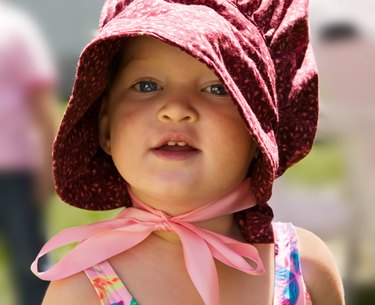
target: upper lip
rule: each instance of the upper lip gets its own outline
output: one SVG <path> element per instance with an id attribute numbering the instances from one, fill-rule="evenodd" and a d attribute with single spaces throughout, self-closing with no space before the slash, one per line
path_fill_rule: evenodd
<path id="1" fill-rule="evenodd" d="M 168 144 L 168 142 L 182 143 L 183 142 L 190 147 L 195 149 L 199 149 L 196 146 L 195 141 L 190 137 L 184 134 L 178 133 L 168 133 L 161 137 L 161 138 L 153 147 L 153 149 L 157 149 L 163 146 Z"/>

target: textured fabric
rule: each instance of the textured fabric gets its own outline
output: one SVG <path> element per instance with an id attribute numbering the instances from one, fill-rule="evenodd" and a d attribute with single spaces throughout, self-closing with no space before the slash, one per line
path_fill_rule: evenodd
<path id="1" fill-rule="evenodd" d="M 30 103 L 30 94 L 36 87 L 43 86 L 53 87 L 55 79 L 55 72 L 46 46 L 34 22 L 25 14 L 8 4 L 0 2 L 0 171 L 17 171 L 34 170 L 42 165 L 41 140 L 38 133 L 35 129 L 32 110 L 33 106 Z"/>
<path id="2" fill-rule="evenodd" d="M 273 224 L 275 235 L 275 280 L 274 305 L 312 305 L 311 298 L 303 279 L 302 269 L 301 266 L 297 235 L 294 226 L 290 223 L 275 223 Z"/>
<path id="3" fill-rule="evenodd" d="M 102 304 L 109 305 L 136 305 L 136 302 L 118 276 L 108 262 L 109 261 L 105 261 L 85 270 L 86 274 L 90 280 Z"/>
<path id="4" fill-rule="evenodd" d="M 100 19 L 98 35 L 84 50 L 80 57 L 73 92 L 54 145 L 54 171 L 57 193 L 66 203 L 86 209 L 102 210 L 131 205 L 125 182 L 116 169 L 111 159 L 99 146 L 97 138 L 97 119 L 102 95 L 106 88 L 110 77 L 109 66 L 113 58 L 123 44 L 126 37 L 141 35 L 153 36 L 182 49 L 214 70 L 220 78 L 240 111 L 251 135 L 259 146 L 260 153 L 252 165 L 251 173 L 255 195 L 260 205 L 265 205 L 270 197 L 274 179 L 309 152 L 316 132 L 318 108 L 317 72 L 309 40 L 307 14 L 308 5 L 307 0 L 265 0 L 261 1 L 203 0 L 133 0 L 113 0 L 105 2 Z M 241 218 L 242 231 L 249 235 L 245 239 L 254 242 L 272 242 L 270 226 L 253 227 L 250 219 L 254 219 L 253 209 L 248 209 Z M 267 221 L 269 213 L 266 207 L 267 215 L 255 211 L 260 223 Z M 256 229 L 264 230 L 262 235 Z"/>
<path id="5" fill-rule="evenodd" d="M 274 296 L 273 305 L 312 305 L 309 293 L 303 281 L 299 256 L 298 242 L 295 230 L 291 224 L 285 223 L 274 223 L 275 243 L 275 275 Z M 111 266 L 107 260 L 95 266 L 84 270 L 95 289 L 101 301 L 101 305 L 114 305 L 118 304 L 125 305 L 136 305 L 137 303 L 121 280 Z M 233 303 L 236 303 L 234 299 Z"/>
<path id="6" fill-rule="evenodd" d="M 196 226 L 194 223 L 216 218 L 225 215 L 231 215 L 236 212 L 250 207 L 256 204 L 253 194 L 249 192 L 251 179 L 247 179 L 237 188 L 220 199 L 189 212 L 172 217 L 162 211 L 156 210 L 137 199 L 129 190 L 133 203 L 133 207 L 126 208 L 114 219 L 71 229 L 62 232 L 50 240 L 42 249 L 32 266 L 32 271 L 41 278 L 47 280 L 57 280 L 82 271 L 89 267 L 114 256 L 135 246 L 143 241 L 154 231 L 172 231 L 176 233 L 182 243 L 186 268 L 194 285 L 202 298 L 207 305 L 219 305 L 219 285 L 214 258 L 231 267 L 249 274 L 258 275 L 264 273 L 264 267 L 257 250 L 253 245 L 241 242 Z M 43 272 L 38 272 L 37 267 L 39 258 L 50 251 L 74 242 L 80 243 L 59 262 L 48 270 Z M 244 259 L 250 260 L 257 265 L 254 267 Z"/>

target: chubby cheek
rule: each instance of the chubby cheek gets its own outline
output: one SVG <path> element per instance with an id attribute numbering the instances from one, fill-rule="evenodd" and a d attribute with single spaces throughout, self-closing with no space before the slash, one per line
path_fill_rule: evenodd
<path id="1" fill-rule="evenodd" d="M 117 138 L 115 141 L 111 141 L 111 151 L 112 159 L 115 165 L 115 166 L 122 177 L 126 180 L 127 180 L 128 171 L 129 167 L 133 162 L 132 163 L 131 157 L 129 153 L 129 143 L 126 141 L 121 141 Z M 113 133 L 114 136 L 117 133 Z"/>
<path id="2" fill-rule="evenodd" d="M 116 121 L 117 123 L 111 125 L 110 132 L 111 153 L 113 161 L 117 169 L 121 175 L 125 180 L 128 180 L 129 176 L 134 170 L 133 168 L 138 166 L 139 162 L 142 152 L 142 146 L 141 146 L 143 138 L 141 135 L 145 133 L 140 129 L 139 123 L 138 125 L 129 118 L 131 117 L 127 117 L 126 120 L 120 118 Z"/>
<path id="3" fill-rule="evenodd" d="M 218 153 L 221 166 L 220 170 L 230 175 L 235 179 L 244 179 L 248 171 L 256 146 L 246 127 L 242 122 L 240 116 L 239 118 L 222 121 L 221 127 L 216 137 L 213 137 L 215 143 L 211 144 L 216 147 L 216 153 Z"/>

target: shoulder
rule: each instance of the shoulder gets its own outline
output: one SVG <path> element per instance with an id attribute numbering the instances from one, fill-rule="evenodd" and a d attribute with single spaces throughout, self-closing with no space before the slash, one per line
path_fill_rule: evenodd
<path id="1" fill-rule="evenodd" d="M 344 295 L 341 277 L 333 257 L 330 251 L 324 242 L 318 237 L 310 231 L 300 228 L 296 228 L 296 231 L 299 242 L 300 254 L 304 280 L 309 290 L 314 305 L 326 304 L 335 305 L 344 305 Z"/>
<path id="2" fill-rule="evenodd" d="M 64 305 L 68 304 L 73 305 L 100 305 L 100 301 L 93 287 L 84 272 L 81 272 L 77 274 L 64 279 L 59 280 L 51 282 L 47 291 L 44 299 L 42 305 Z"/>

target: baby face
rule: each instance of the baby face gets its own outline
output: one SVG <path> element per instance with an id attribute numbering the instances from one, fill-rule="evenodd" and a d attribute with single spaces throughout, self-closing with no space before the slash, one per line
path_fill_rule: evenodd
<path id="1" fill-rule="evenodd" d="M 102 106 L 99 123 L 99 142 L 103 149 L 112 156 L 115 165 L 122 176 L 129 184 L 133 192 L 138 198 L 156 208 L 175 214 L 186 212 L 218 198 L 232 190 L 244 180 L 256 147 L 242 119 L 233 102 L 226 92 L 219 78 L 205 65 L 179 49 L 154 38 L 144 36 L 129 39 L 126 44 L 120 69 Z"/>

